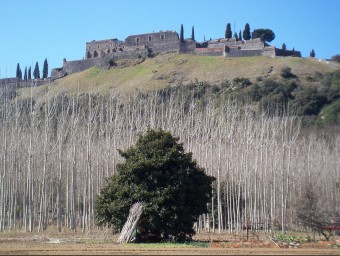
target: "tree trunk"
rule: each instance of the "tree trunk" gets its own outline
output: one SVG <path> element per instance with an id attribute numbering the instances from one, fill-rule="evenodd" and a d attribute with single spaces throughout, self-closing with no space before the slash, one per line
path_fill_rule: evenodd
<path id="1" fill-rule="evenodd" d="M 131 240 L 131 236 L 133 232 L 136 228 L 139 220 L 142 214 L 142 210 L 143 206 L 142 203 L 136 202 L 130 209 L 129 215 L 125 224 L 117 241 L 119 243 L 127 243 Z"/>

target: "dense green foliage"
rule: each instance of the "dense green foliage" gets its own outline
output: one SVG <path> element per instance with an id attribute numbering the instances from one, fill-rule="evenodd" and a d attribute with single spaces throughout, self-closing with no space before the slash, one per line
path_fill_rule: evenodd
<path id="1" fill-rule="evenodd" d="M 40 73 L 39 66 L 38 62 L 36 62 L 35 67 L 33 73 L 34 79 L 39 79 L 40 77 Z"/>
<path id="2" fill-rule="evenodd" d="M 314 76 L 304 78 L 309 82 L 313 83 L 313 86 L 303 86 L 300 82 L 300 78 L 295 75 L 290 67 L 283 67 L 280 73 L 281 79 L 277 79 L 258 77 L 254 83 L 247 78 L 235 78 L 231 81 L 226 80 L 218 84 L 210 84 L 206 82 L 196 81 L 185 87 L 181 86 L 169 87 L 158 92 L 163 95 L 169 95 L 178 90 L 188 102 L 193 99 L 203 107 L 207 104 L 207 99 L 212 96 L 217 105 L 221 102 L 228 100 L 236 100 L 246 105 L 252 105 L 255 112 L 266 112 L 271 114 L 290 113 L 305 117 L 306 124 L 312 125 L 317 124 L 317 125 L 338 124 L 340 120 L 338 113 L 340 94 L 340 70 L 323 74 L 317 72 Z"/>
<path id="3" fill-rule="evenodd" d="M 44 60 L 43 69 L 43 73 L 42 78 L 44 79 L 48 77 L 48 64 L 47 59 Z"/>
<path id="4" fill-rule="evenodd" d="M 250 40 L 251 38 L 250 27 L 248 23 L 247 22 L 243 31 L 243 39 L 246 40 Z"/>
<path id="5" fill-rule="evenodd" d="M 264 42 L 270 42 L 274 40 L 275 38 L 275 33 L 270 29 L 258 29 L 254 30 L 252 38 L 255 39 L 255 38 L 259 38 Z"/>
<path id="6" fill-rule="evenodd" d="M 22 77 L 22 73 L 19 62 L 17 65 L 16 74 L 16 78 L 20 79 L 21 81 Z"/>
<path id="7" fill-rule="evenodd" d="M 28 69 L 28 73 L 27 76 L 28 80 L 31 80 L 31 73 L 32 75 L 31 69 L 31 65 Z"/>
<path id="8" fill-rule="evenodd" d="M 24 76 L 24 80 L 27 81 L 27 67 L 25 67 Z"/>
<path id="9" fill-rule="evenodd" d="M 180 35 L 180 42 L 183 43 L 184 41 L 184 29 L 183 24 L 181 24 Z"/>
<path id="10" fill-rule="evenodd" d="M 192 30 L 191 38 L 194 42 L 195 40 L 195 34 L 194 27 L 193 25 Z"/>
<path id="11" fill-rule="evenodd" d="M 110 178 L 107 185 L 101 192 L 96 201 L 96 213 L 98 224 L 103 225 L 110 224 L 114 231 L 119 231 L 125 222 L 130 208 L 135 202 L 143 202 L 143 213 L 138 228 L 140 235 L 146 237 L 151 234 L 166 240 L 185 240 L 194 234 L 193 223 L 197 220 L 199 215 L 207 211 L 207 204 L 210 200 L 211 195 L 213 178 L 205 174 L 203 169 L 199 168 L 190 153 L 185 153 L 182 144 L 178 143 L 178 138 L 174 138 L 170 133 L 162 130 L 148 130 L 144 136 L 139 136 L 136 144 L 125 151 L 119 151 L 125 162 L 117 165 L 117 173 Z"/>
<path id="12" fill-rule="evenodd" d="M 228 39 L 232 38 L 232 34 L 231 25 L 230 23 L 227 23 L 225 34 L 225 38 Z"/>
<path id="13" fill-rule="evenodd" d="M 310 53 L 310 57 L 314 58 L 315 56 L 315 52 L 313 48 Z"/>

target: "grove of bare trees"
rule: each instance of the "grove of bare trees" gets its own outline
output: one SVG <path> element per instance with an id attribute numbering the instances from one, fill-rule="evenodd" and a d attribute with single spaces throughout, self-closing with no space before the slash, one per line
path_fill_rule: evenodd
<path id="1" fill-rule="evenodd" d="M 300 121 L 295 117 L 286 115 L 276 116 L 264 114 L 256 114 L 249 108 L 245 108 L 232 101 L 217 103 L 212 99 L 207 101 L 203 106 L 193 96 L 181 91 L 171 94 L 154 93 L 102 96 L 95 93 L 75 96 L 66 96 L 62 94 L 51 98 L 47 92 L 43 101 L 32 97 L 24 100 L 1 97 L 0 116 L 0 231 L 9 230 L 42 231 L 53 225 L 59 230 L 68 229 L 75 231 L 84 231 L 97 228 L 95 216 L 95 198 L 106 184 L 106 179 L 115 173 L 116 164 L 122 160 L 119 155 L 117 149 L 125 149 L 135 143 L 138 133 L 145 133 L 148 128 L 161 128 L 169 131 L 183 142 L 186 151 L 193 152 L 193 157 L 209 174 L 216 177 L 213 192 L 213 198 L 208 207 L 208 213 L 200 216 L 196 226 L 197 230 L 238 232 L 247 227 L 269 231 L 302 228 L 296 216 L 296 205 L 303 192 L 302 189 L 306 183 L 311 184 L 320 197 L 331 202 L 332 206 L 340 212 L 340 134 L 322 134 L 311 131 L 302 131 Z"/>

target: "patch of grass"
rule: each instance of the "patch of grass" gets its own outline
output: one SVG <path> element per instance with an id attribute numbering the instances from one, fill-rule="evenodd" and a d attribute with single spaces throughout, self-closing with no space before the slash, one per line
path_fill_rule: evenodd
<path id="1" fill-rule="evenodd" d="M 310 241 L 310 237 L 308 236 L 302 236 L 288 235 L 276 234 L 278 235 L 274 235 L 274 240 L 281 241 L 289 243 L 290 242 L 297 242 L 302 243 Z"/>

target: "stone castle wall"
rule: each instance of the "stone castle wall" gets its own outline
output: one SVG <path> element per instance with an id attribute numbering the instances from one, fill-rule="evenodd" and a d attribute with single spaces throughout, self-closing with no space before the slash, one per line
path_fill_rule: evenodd
<path id="1" fill-rule="evenodd" d="M 119 52 L 115 52 L 107 54 L 101 58 L 92 58 L 80 60 L 70 61 L 64 61 L 62 68 L 57 68 L 52 70 L 51 77 L 53 80 L 61 78 L 71 74 L 83 71 L 95 66 L 104 69 L 108 69 L 110 66 L 110 62 L 113 61 L 113 62 L 124 59 L 135 59 L 143 57 L 147 57 L 149 52 L 146 48 L 137 51 Z"/>
<path id="2" fill-rule="evenodd" d="M 121 50 L 119 48 L 119 47 L 121 43 L 118 39 L 108 39 L 110 40 L 105 40 L 95 41 L 95 40 L 86 43 L 86 57 L 87 59 L 91 58 L 102 57 L 107 54 Z"/>
<path id="3" fill-rule="evenodd" d="M 173 31 L 161 31 L 159 32 L 146 34 L 134 35 L 127 37 L 124 44 L 126 51 L 130 51 L 139 50 L 141 46 L 149 48 L 153 53 L 172 52 L 179 52 L 179 38 L 177 32 Z"/>
<path id="4" fill-rule="evenodd" d="M 182 44 L 176 31 L 161 31 L 160 32 L 134 35 L 128 36 L 123 42 L 116 39 L 103 40 L 87 42 L 85 58 L 81 60 L 63 62 L 63 67 L 52 70 L 51 79 L 56 79 L 97 66 L 104 69 L 108 69 L 113 61 L 124 59 L 132 59 L 149 56 L 158 53 L 175 52 L 193 54 L 204 56 L 220 56 L 233 57 L 264 56 L 272 57 L 281 56 L 296 56 L 301 57 L 301 53 L 297 51 L 284 51 L 267 45 L 259 39 L 245 40 L 239 41 L 234 38 L 228 39 L 221 39 L 206 41 L 208 42 L 198 43 L 190 39 L 186 39 Z"/>
<path id="5" fill-rule="evenodd" d="M 180 43 L 179 48 L 179 52 L 182 53 L 194 53 L 196 49 L 196 42 L 190 39 L 189 39 L 187 40 L 186 40 L 182 43 Z"/>
<path id="6" fill-rule="evenodd" d="M 38 86 L 50 83 L 50 79 L 32 79 L 27 81 L 19 79 L 15 77 L 11 78 L 8 78 L 0 79 L 0 87 L 9 87 L 20 88 L 25 87 Z"/>

